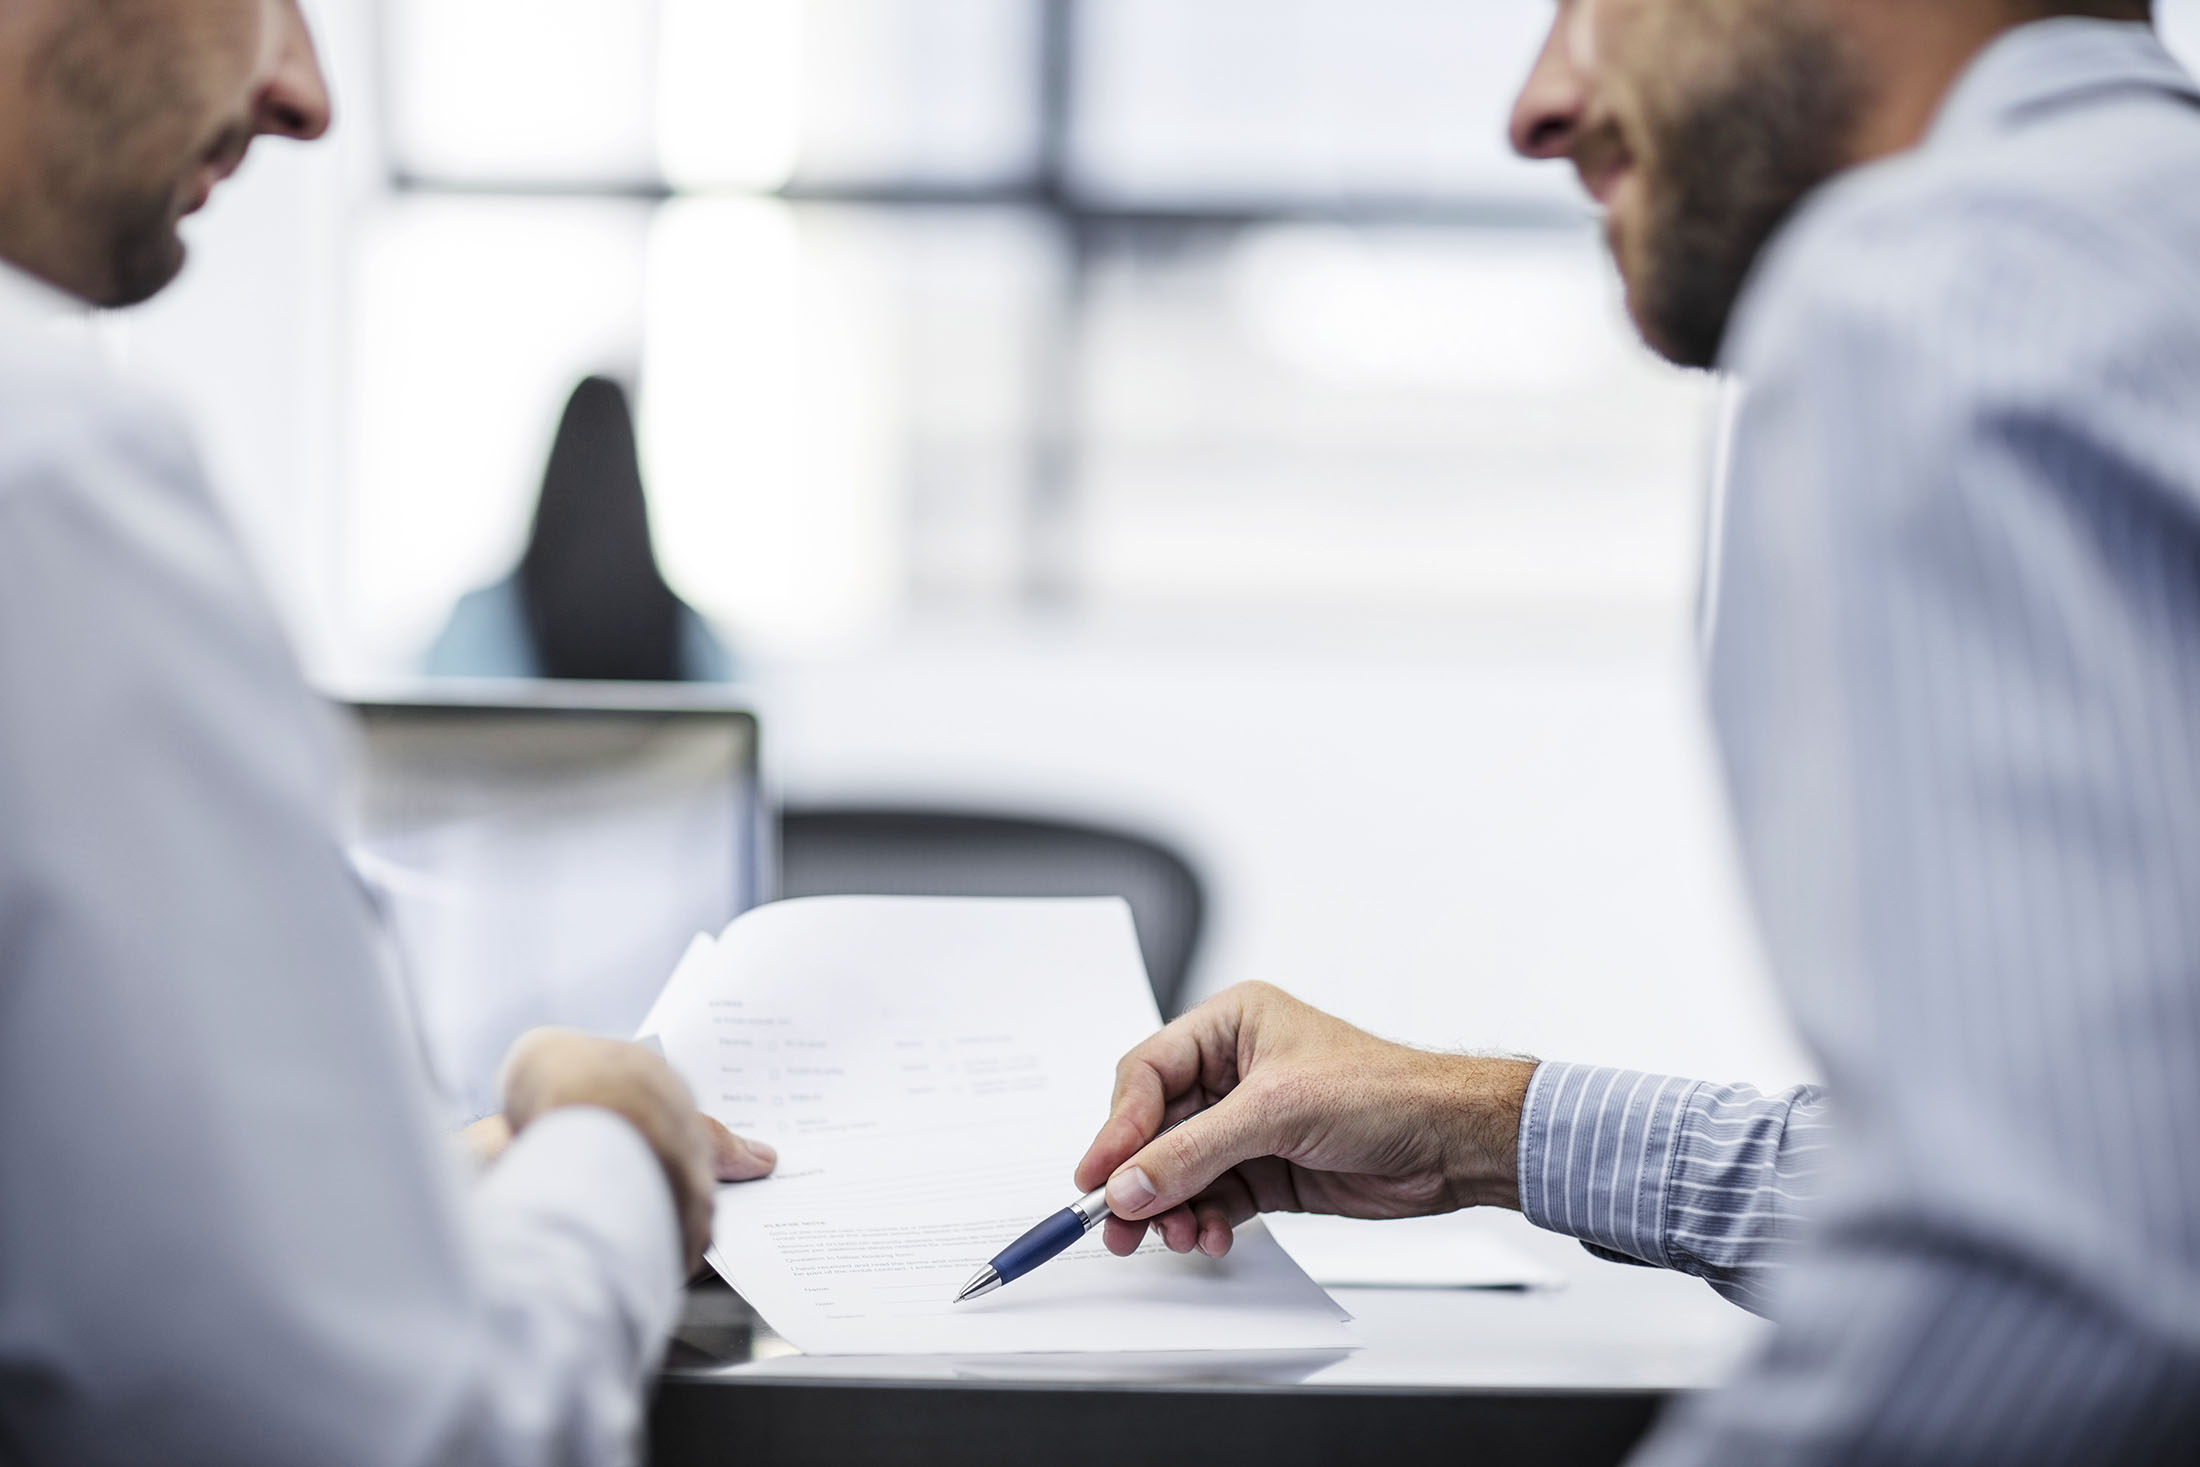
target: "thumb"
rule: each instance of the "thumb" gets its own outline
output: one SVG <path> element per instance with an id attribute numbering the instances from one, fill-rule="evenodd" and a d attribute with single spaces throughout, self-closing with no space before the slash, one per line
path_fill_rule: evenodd
<path id="1" fill-rule="evenodd" d="M 768 1175 L 777 1163 L 777 1152 L 767 1144 L 736 1135 L 711 1116 L 705 1115 L 703 1119 L 711 1140 L 712 1162 L 716 1180 L 723 1182 L 749 1181 Z"/>
<path id="2" fill-rule="evenodd" d="M 1198 1196 L 1221 1175 L 1246 1160 L 1268 1154 L 1271 1149 L 1260 1115 L 1241 1088 L 1156 1138 L 1113 1173 L 1106 1186 L 1109 1209 L 1117 1217 L 1132 1221 L 1149 1218 Z"/>

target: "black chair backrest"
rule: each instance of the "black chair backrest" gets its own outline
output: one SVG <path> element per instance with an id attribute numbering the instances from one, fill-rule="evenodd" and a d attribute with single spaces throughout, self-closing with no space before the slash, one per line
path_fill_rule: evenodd
<path id="1" fill-rule="evenodd" d="M 1179 1012 L 1204 921 L 1204 895 L 1199 878 L 1182 856 L 1150 840 L 1115 831 L 1055 821 L 905 809 L 792 808 L 782 812 L 780 893 L 784 898 L 854 894 L 989 897 L 1122 897 L 1131 905 L 1155 1000 L 1166 1017 Z"/>

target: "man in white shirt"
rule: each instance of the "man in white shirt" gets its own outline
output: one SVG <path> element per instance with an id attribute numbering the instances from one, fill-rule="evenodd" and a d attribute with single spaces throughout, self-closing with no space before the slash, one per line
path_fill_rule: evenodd
<path id="1" fill-rule="evenodd" d="M 773 1158 L 707 1123 L 664 1063 L 638 1047 L 554 1033 L 524 1039 L 507 1066 L 507 1114 L 481 1137 L 498 1156 L 469 1188 L 432 1123 L 376 953 L 373 918 L 334 833 L 335 742 L 174 421 L 72 346 L 57 317 L 152 296 L 183 266 L 178 227 L 264 134 L 311 140 L 329 126 L 329 103 L 296 0 L 3 0 L 0 20 L 0 1460 L 67 1463 L 600 1463 L 633 1456 L 644 1389 L 707 1231 L 715 1180 L 761 1175 Z"/>

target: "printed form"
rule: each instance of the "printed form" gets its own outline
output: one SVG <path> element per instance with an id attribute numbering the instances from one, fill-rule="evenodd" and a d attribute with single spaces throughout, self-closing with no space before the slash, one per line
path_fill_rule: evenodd
<path id="1" fill-rule="evenodd" d="M 1067 1253 L 981 1300 L 951 1302 L 967 1277 L 1027 1228 L 1075 1199 L 1070 1171 L 1104 1118 L 1116 1060 L 1159 1025 L 1127 906 L 1119 901 L 1003 901 L 846 897 L 781 903 L 744 914 L 716 941 L 698 938 L 643 1025 L 711 1113 L 734 1130 L 775 1144 L 781 1164 L 774 1178 L 721 1189 L 710 1262 L 784 1338 L 809 1354 L 1331 1350 L 1356 1344 L 1338 1308 L 1258 1223 L 1242 1228 L 1226 1259 L 1172 1255 L 1152 1240 L 1128 1260 L 1105 1253 L 1096 1231 Z"/>

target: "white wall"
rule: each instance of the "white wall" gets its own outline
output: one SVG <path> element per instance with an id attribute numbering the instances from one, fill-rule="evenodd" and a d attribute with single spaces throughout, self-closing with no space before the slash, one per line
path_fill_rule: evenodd
<path id="1" fill-rule="evenodd" d="M 1523 617 L 1405 625 L 1112 626 L 937 629 L 860 656 L 777 670 L 767 680 L 770 737 L 788 796 L 808 802 L 882 800 L 1061 814 L 1151 832 L 1181 845 L 1210 881 L 1214 920 L 1195 985 L 1201 995 L 1250 978 L 1274 982 L 1385 1034 L 1438 1046 L 1510 1050 L 1775 1084 L 1810 1075 L 1768 990 L 1736 881 L 1683 626 L 1624 614 L 1551 621 Z"/>

